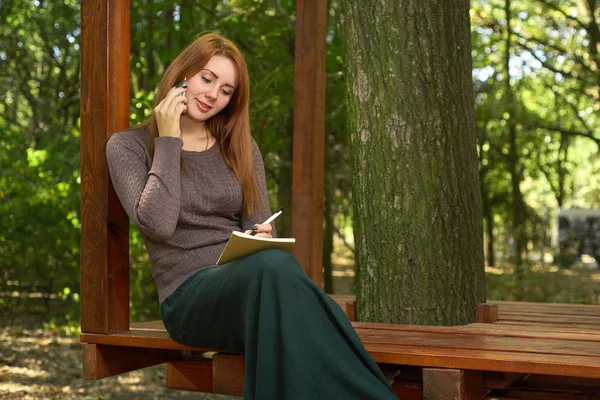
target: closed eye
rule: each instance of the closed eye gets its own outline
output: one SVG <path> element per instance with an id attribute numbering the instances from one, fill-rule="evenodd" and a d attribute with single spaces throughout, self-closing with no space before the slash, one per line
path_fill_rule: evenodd
<path id="1" fill-rule="evenodd" d="M 211 83 L 211 80 L 205 77 L 202 77 L 203 81 L 206 83 Z"/>

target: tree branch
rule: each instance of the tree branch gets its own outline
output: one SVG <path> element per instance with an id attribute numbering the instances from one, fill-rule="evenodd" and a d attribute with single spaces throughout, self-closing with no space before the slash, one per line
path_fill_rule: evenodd
<path id="1" fill-rule="evenodd" d="M 582 21 L 577 18 L 566 13 L 566 11 L 565 11 L 555 4 L 551 3 L 550 1 L 544 0 L 537 0 L 537 3 L 538 2 L 545 5 L 545 6 L 558 12 L 564 16 L 568 19 L 573 21 L 575 22 L 581 27 L 587 31 L 589 29 L 588 28 Z"/>
<path id="2" fill-rule="evenodd" d="M 528 124 L 524 123 L 522 124 L 525 128 L 532 129 L 543 129 L 551 131 L 560 132 L 561 134 L 568 135 L 585 137 L 593 141 L 600 147 L 600 138 L 595 137 L 592 133 L 585 132 L 574 130 L 561 128 L 556 126 L 546 125 L 542 123 L 534 124 Z"/>
<path id="3" fill-rule="evenodd" d="M 587 71 L 592 74 L 596 74 L 596 72 L 592 70 L 590 66 L 586 64 L 586 60 L 582 57 L 570 53 L 565 49 L 553 43 L 547 42 L 537 37 L 532 36 L 528 37 L 524 36 L 519 33 L 514 33 L 516 36 L 525 41 L 525 43 L 519 42 L 519 45 L 523 48 L 529 51 L 538 61 L 542 62 L 533 52 L 533 48 L 526 46 L 526 42 L 533 42 L 542 46 L 546 46 L 551 48 L 557 51 L 562 53 L 567 59 L 572 59 L 576 61 L 581 67 Z"/>

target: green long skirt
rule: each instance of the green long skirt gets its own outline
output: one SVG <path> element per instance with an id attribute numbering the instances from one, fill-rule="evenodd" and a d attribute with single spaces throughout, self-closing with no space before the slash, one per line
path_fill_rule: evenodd
<path id="1" fill-rule="evenodd" d="M 243 392 L 245 400 L 338 400 L 397 399 L 384 375 L 365 349 L 358 336 L 341 308 L 312 282 L 292 255 L 278 250 L 266 250 L 222 266 L 208 267 L 197 272 L 180 285 L 161 305 L 161 315 L 166 328 L 173 340 L 186 345 L 234 353 L 243 352 L 245 357 L 245 380 Z"/>

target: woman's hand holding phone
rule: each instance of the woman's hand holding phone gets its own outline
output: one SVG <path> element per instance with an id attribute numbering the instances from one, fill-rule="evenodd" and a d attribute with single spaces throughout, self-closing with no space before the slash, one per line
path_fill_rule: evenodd
<path id="1" fill-rule="evenodd" d="M 154 114 L 156 119 L 159 135 L 160 137 L 164 136 L 181 137 L 180 120 L 181 115 L 187 110 L 187 106 L 188 100 L 185 95 L 186 87 L 178 87 L 176 86 L 169 90 L 169 91 L 165 97 L 154 109 Z"/>

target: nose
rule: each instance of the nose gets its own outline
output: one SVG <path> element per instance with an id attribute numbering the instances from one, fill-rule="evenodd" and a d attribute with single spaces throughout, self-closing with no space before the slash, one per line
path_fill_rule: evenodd
<path id="1" fill-rule="evenodd" d="M 216 100 L 218 96 L 218 92 L 219 88 L 217 87 L 215 87 L 208 91 L 206 93 L 207 98 L 211 99 L 212 100 Z"/>

